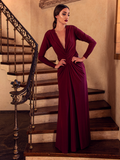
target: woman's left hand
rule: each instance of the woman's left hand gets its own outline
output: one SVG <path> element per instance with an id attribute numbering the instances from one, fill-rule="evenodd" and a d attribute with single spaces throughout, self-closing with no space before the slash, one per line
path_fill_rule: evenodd
<path id="1" fill-rule="evenodd" d="M 83 62 L 85 59 L 85 57 L 80 58 L 78 57 L 72 57 L 72 62 L 76 63 L 79 62 Z"/>

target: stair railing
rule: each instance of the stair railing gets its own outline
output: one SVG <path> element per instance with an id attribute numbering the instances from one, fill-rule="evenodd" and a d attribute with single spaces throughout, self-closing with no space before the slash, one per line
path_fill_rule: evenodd
<path id="1" fill-rule="evenodd" d="M 16 72 L 16 29 L 14 27 L 14 72 Z"/>
<path id="2" fill-rule="evenodd" d="M 30 46 L 31 46 L 33 54 L 33 57 L 29 75 L 28 78 L 26 86 L 21 90 L 19 91 L 16 89 L 20 87 L 20 81 L 19 83 L 16 79 L 15 81 L 11 83 L 13 85 L 14 91 L 10 92 L 12 99 L 12 100 L 11 104 L 15 105 L 15 118 L 14 139 L 14 154 L 13 159 L 17 159 L 19 158 L 17 142 L 18 138 L 18 134 L 17 119 L 17 105 L 19 105 L 25 102 L 29 99 L 30 99 L 30 118 L 33 114 L 33 119 L 31 117 L 30 119 L 30 128 L 31 130 L 34 128 L 34 112 L 36 104 L 35 100 L 34 87 L 37 83 L 38 82 L 35 82 L 35 85 L 34 82 L 34 78 L 35 68 L 36 70 L 36 75 L 37 76 L 37 72 L 36 66 L 37 62 L 38 52 L 38 45 L 31 35 L 28 32 L 16 18 L 2 1 L 3 0 L 0 0 L 0 51 L 2 54 L 2 29 L 1 14 L 2 11 L 5 16 L 6 16 L 7 20 L 7 57 L 7 61 L 9 61 L 9 34 L 8 30 L 9 26 L 8 25 L 8 20 L 14 27 L 14 51 L 15 69 L 14 69 L 16 73 L 16 70 L 16 31 L 17 31 L 21 34 L 22 38 L 22 42 L 23 60 L 23 83 L 24 81 L 24 41 L 25 39 Z M 32 149 L 32 136 L 30 133 L 30 149 Z M 37 81 L 37 78 L 38 77 L 36 77 L 36 80 Z M 32 110 L 33 107 L 33 112 Z"/>

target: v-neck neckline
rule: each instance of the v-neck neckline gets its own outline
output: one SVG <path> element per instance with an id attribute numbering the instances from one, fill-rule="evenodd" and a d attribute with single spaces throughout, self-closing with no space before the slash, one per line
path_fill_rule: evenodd
<path id="1" fill-rule="evenodd" d="M 53 29 L 56 36 L 60 44 L 65 51 L 66 47 L 66 41 L 67 33 L 66 35 L 67 31 L 67 26 L 65 26 L 65 49 L 63 46 L 55 30 L 56 29 Z"/>

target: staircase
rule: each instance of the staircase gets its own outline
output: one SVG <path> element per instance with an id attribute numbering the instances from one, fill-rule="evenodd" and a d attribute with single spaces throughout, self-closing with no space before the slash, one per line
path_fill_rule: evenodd
<path id="1" fill-rule="evenodd" d="M 32 96 L 32 103 L 34 107 L 30 109 L 31 124 L 27 131 L 28 137 L 28 143 L 24 152 L 26 160 L 71 160 L 82 159 L 86 160 L 91 159 L 120 159 L 120 143 L 118 139 L 118 134 L 119 128 L 116 124 L 111 117 L 111 106 L 103 99 L 105 91 L 100 89 L 94 89 L 88 88 L 89 102 L 90 125 L 91 135 L 91 143 L 89 147 L 83 150 L 81 150 L 76 153 L 69 153 L 65 154 L 60 152 L 59 150 L 55 148 L 56 131 L 58 108 L 58 97 L 59 95 L 57 83 L 57 70 L 49 67 L 39 61 L 37 65 L 36 72 L 36 77 L 35 75 L 36 82 L 32 82 L 34 86 L 34 93 Z M 28 85 L 28 78 L 30 74 L 30 69 L 34 54 L 33 49 L 30 45 L 22 43 L 23 44 L 18 44 L 15 35 L 12 39 L 8 36 L 1 36 L 2 45 L 2 49 L 1 53 L 2 57 L 1 65 L 5 65 L 9 66 L 9 70 L 7 74 L 17 77 L 17 80 L 21 82 L 20 85 L 23 89 Z M 50 61 L 55 62 L 55 59 Z M 30 99 L 30 94 L 27 98 Z M 7 44 L 9 40 L 9 45 Z"/>
<path id="2" fill-rule="evenodd" d="M 109 159 L 107 158 L 114 159 L 119 159 L 120 157 L 120 153 L 119 146 L 120 148 L 120 143 L 118 139 L 118 134 L 119 128 L 113 120 L 110 113 L 111 112 L 111 108 L 109 104 L 104 100 L 95 100 L 93 101 L 89 101 L 90 126 L 91 134 L 91 143 L 89 147 L 83 150 L 81 150 L 76 153 L 69 153 L 65 154 L 60 152 L 55 146 L 57 119 L 58 106 L 53 104 L 53 105 L 41 107 L 38 107 L 36 112 L 34 114 L 34 118 L 35 128 L 31 131 L 29 128 L 27 132 L 28 136 L 28 144 L 26 147 L 24 154 L 26 158 L 26 160 L 47 160 L 57 159 L 62 160 L 80 159 L 93 159 L 100 158 Z M 36 95 L 38 100 L 48 100 L 58 98 L 58 92 L 48 92 L 46 93 L 39 93 Z M 104 90 L 94 89 L 88 89 L 89 99 L 91 99 L 90 95 L 91 97 L 92 95 L 92 99 L 96 96 L 100 97 L 105 92 Z M 54 80 L 48 81 L 48 83 L 46 79 L 44 86 L 51 85 L 52 82 L 57 82 Z M 32 132 L 32 142 L 33 148 L 31 151 L 29 141 L 30 143 L 30 135 Z"/>

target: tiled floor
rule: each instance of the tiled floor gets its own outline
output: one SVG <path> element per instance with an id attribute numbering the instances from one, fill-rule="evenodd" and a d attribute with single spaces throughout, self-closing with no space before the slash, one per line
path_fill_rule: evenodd
<path id="1" fill-rule="evenodd" d="M 12 111 L 0 111 L 0 160 L 12 160 L 13 158 L 13 153 L 14 141 L 13 137 L 14 121 L 14 112 Z M 23 152 L 27 143 L 27 136 L 26 132 L 30 122 L 29 113 L 28 111 L 18 111 L 18 122 L 19 134 L 18 145 L 18 149 L 20 156 L 19 160 L 24 160 Z"/>

